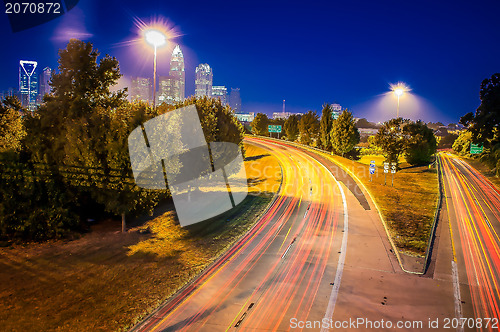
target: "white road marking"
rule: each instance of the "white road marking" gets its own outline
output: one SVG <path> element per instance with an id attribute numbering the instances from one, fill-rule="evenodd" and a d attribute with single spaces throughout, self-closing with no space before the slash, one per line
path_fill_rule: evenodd
<path id="1" fill-rule="evenodd" d="M 331 293 L 327 309 L 325 314 L 324 319 L 329 320 L 332 318 L 338 296 L 344 265 L 346 254 L 347 247 L 348 227 L 348 212 L 345 194 L 339 182 L 335 179 L 336 181 L 342 196 L 344 209 L 344 232 L 341 247 L 341 252 L 339 258 L 333 287 Z M 323 332 L 330 330 L 327 328 L 322 328 L 321 331 Z"/>
<path id="2" fill-rule="evenodd" d="M 452 273 L 453 281 L 454 295 L 455 313 L 456 317 L 460 322 L 462 318 L 461 296 L 460 293 L 458 274 L 457 266 L 456 262 L 452 259 Z M 462 332 L 464 331 L 462 324 L 458 324 L 457 329 L 457 331 Z"/>

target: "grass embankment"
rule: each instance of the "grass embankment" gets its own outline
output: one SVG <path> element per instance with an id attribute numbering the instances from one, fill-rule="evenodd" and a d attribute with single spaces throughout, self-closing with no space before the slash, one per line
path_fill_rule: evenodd
<path id="1" fill-rule="evenodd" d="M 399 161 L 401 169 L 394 175 L 394 186 L 391 186 L 391 173 L 387 173 L 387 185 L 384 185 L 384 177 L 383 166 L 384 156 L 374 155 L 363 156 L 358 162 L 332 155 L 333 159 L 349 168 L 363 183 L 372 194 L 386 222 L 395 245 L 403 252 L 411 255 L 424 256 L 432 227 L 433 219 L 437 205 L 439 194 L 437 171 L 434 167 L 430 169 L 426 166 L 418 167 L 410 167 L 403 158 Z M 371 183 L 368 168 L 371 159 L 376 162 L 377 169 Z"/>
<path id="2" fill-rule="evenodd" d="M 236 208 L 223 215 L 189 228 L 181 228 L 175 222 L 171 204 L 161 207 L 164 213 L 124 234 L 120 233 L 120 224 L 119 220 L 103 222 L 93 227 L 93 231 L 77 240 L 20 245 L 0 249 L 0 319 L 3 331 L 114 331 L 128 328 L 149 313 L 194 277 L 251 227 L 265 209 L 272 198 L 272 189 L 278 189 L 281 178 L 278 172 L 274 178 L 261 178 L 262 170 L 266 167 L 279 168 L 278 161 L 259 148 L 247 145 L 245 166 L 250 183 L 250 195 Z"/>

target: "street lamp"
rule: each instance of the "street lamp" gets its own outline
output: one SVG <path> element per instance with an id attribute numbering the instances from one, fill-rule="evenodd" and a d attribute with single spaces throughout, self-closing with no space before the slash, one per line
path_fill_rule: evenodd
<path id="1" fill-rule="evenodd" d="M 160 31 L 156 29 L 148 29 L 144 31 L 144 35 L 146 42 L 154 47 L 154 58 L 153 93 L 153 108 L 155 108 L 156 98 L 156 88 L 157 64 L 156 66 L 157 60 L 157 48 L 162 46 L 166 44 L 166 36 Z"/>
<path id="2" fill-rule="evenodd" d="M 391 90 L 393 91 L 397 98 L 397 118 L 399 118 L 399 117 L 400 97 L 406 92 L 411 90 L 403 83 L 400 82 L 396 84 L 391 84 Z"/>

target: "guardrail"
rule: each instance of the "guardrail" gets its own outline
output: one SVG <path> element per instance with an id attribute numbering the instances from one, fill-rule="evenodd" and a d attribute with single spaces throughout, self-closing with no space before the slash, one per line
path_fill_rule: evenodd
<path id="1" fill-rule="evenodd" d="M 439 194 L 438 201 L 434 215 L 434 218 L 430 236 L 429 238 L 425 257 L 424 270 L 422 274 L 425 274 L 429 266 L 430 262 L 430 258 L 432 255 L 433 246 L 435 237 L 435 233 L 440 214 L 442 206 L 443 187 L 442 182 L 441 162 L 437 154 L 435 162 L 437 166 L 438 180 L 438 184 Z"/>

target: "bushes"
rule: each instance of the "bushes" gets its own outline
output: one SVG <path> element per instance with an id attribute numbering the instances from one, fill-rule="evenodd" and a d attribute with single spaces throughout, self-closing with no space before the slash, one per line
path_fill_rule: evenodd
<path id="1" fill-rule="evenodd" d="M 420 121 L 413 122 L 413 121 L 398 118 L 392 119 L 384 123 L 375 137 L 374 142 L 377 147 L 383 151 L 387 161 L 397 163 L 400 155 L 404 153 L 407 162 L 412 165 L 422 165 L 430 162 L 432 156 L 436 151 L 437 144 L 436 139 L 432 130 L 428 128 L 426 124 Z"/>
<path id="2" fill-rule="evenodd" d="M 465 130 L 464 132 L 463 130 L 455 141 L 452 146 L 452 149 L 459 154 L 465 156 L 469 155 L 470 150 L 470 146 L 472 142 L 472 133 L 469 131 Z"/>
<path id="3" fill-rule="evenodd" d="M 407 138 L 405 149 L 405 157 L 407 162 L 412 165 L 422 165 L 430 162 L 432 156 L 436 151 L 437 143 L 433 131 L 426 126 L 423 122 L 419 121 L 415 122 L 411 122 L 405 125 L 403 129 L 403 133 Z"/>
<path id="4" fill-rule="evenodd" d="M 75 208 L 74 202 L 70 195 L 56 179 L 44 178 L 38 178 L 33 169 L 28 163 L 14 162 L 3 160 L 0 167 L 0 236 L 8 238 L 19 238 L 33 240 L 42 240 L 48 238 L 56 238 L 65 235 L 68 231 L 77 229 L 80 221 L 74 212 Z"/>

